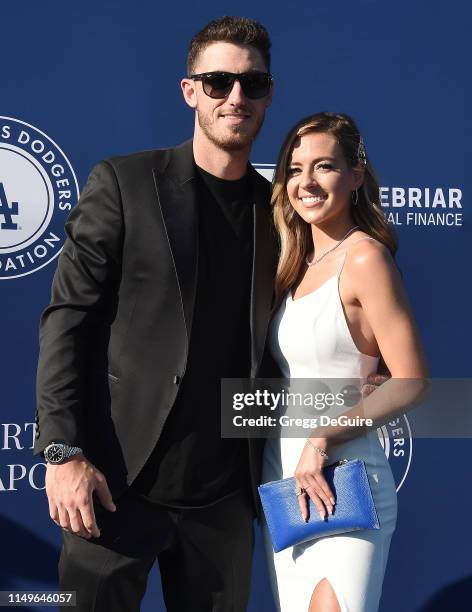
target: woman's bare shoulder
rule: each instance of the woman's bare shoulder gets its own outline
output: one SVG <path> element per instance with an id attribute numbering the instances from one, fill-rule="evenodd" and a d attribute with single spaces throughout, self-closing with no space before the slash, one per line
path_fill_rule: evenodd
<path id="1" fill-rule="evenodd" d="M 361 271 L 366 268 L 370 269 L 385 266 L 396 268 L 396 265 L 389 249 L 384 243 L 371 237 L 366 234 L 351 243 L 347 248 L 348 257 L 352 267 Z"/>

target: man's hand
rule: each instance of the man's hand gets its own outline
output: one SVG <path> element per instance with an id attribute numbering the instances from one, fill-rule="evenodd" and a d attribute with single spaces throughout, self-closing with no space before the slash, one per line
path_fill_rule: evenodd
<path id="1" fill-rule="evenodd" d="M 113 512 L 116 508 L 107 484 L 105 476 L 86 459 L 82 453 L 74 456 L 65 463 L 57 465 L 48 464 L 46 472 L 46 491 L 48 499 L 50 516 L 55 523 L 67 531 L 88 539 L 92 537 L 100 537 L 100 531 L 97 525 L 93 504 L 93 491 L 97 491 L 99 500 L 106 509 Z"/>
<path id="2" fill-rule="evenodd" d="M 362 387 L 361 392 L 363 398 L 367 397 L 380 386 L 384 383 L 391 378 L 390 374 L 387 369 L 387 373 L 379 373 L 381 372 L 368 375 L 366 382 Z"/>

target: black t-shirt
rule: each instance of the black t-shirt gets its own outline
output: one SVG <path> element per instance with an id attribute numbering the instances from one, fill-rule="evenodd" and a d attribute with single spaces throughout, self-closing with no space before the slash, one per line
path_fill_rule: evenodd
<path id="1" fill-rule="evenodd" d="M 198 270 L 197 287 L 186 372 L 181 382 L 178 395 L 159 440 L 151 456 L 131 488 L 153 502 L 172 507 L 194 507 L 207 505 L 248 485 L 249 481 L 247 450 L 247 440 L 221 439 L 220 392 L 220 379 L 226 377 L 248 377 L 250 372 L 250 299 L 253 238 L 252 197 L 248 175 L 239 180 L 231 181 L 218 178 L 197 167 L 198 241 Z"/>

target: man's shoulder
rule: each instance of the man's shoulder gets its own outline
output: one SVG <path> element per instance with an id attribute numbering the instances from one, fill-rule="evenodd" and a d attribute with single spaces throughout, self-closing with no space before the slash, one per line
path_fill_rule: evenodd
<path id="1" fill-rule="evenodd" d="M 251 173 L 254 177 L 259 183 L 261 185 L 265 187 L 270 189 L 271 187 L 271 183 L 262 173 L 257 170 L 253 164 L 251 164 L 250 163 Z"/>
<path id="2" fill-rule="evenodd" d="M 160 149 L 152 149 L 139 151 L 126 154 L 115 155 L 104 160 L 108 164 L 113 167 L 114 171 L 118 174 L 120 174 L 147 169 L 162 165 L 172 148 L 162 148 Z"/>
<path id="3" fill-rule="evenodd" d="M 155 169 L 162 171 L 166 168 L 173 153 L 191 147 L 191 141 L 187 141 L 177 146 L 144 150 L 110 157 L 104 160 L 107 163 L 112 166 L 116 174 L 120 175 L 145 171 Z"/>
<path id="4" fill-rule="evenodd" d="M 262 201 L 268 206 L 270 202 L 271 187 L 271 182 L 266 178 L 251 164 L 250 167 L 250 175 L 253 186 L 254 192 L 258 195 L 260 200 Z"/>

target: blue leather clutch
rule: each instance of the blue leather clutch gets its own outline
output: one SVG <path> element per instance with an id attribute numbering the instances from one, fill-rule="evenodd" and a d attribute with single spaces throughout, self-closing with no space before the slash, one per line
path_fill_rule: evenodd
<path id="1" fill-rule="evenodd" d="M 362 529 L 380 529 L 379 524 L 364 462 L 359 459 L 349 461 L 345 460 L 324 468 L 323 475 L 335 495 L 336 503 L 332 514 L 322 521 L 315 506 L 309 496 L 309 522 L 303 520 L 295 491 L 296 485 L 294 477 L 264 484 L 258 487 L 261 500 L 272 541 L 274 552 L 278 552 L 288 547 L 321 537 L 339 534 Z"/>

